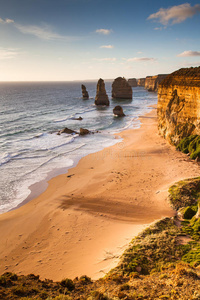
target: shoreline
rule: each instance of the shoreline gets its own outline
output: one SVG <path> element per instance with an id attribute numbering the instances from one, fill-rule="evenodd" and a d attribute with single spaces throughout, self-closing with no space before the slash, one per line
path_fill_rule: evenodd
<path id="1" fill-rule="evenodd" d="M 60 280 L 67 277 L 72 278 L 85 274 L 95 279 L 99 278 L 116 265 L 122 252 L 134 236 L 138 234 L 147 225 L 166 216 L 173 216 L 174 212 L 167 201 L 167 192 L 170 184 L 184 178 L 197 176 L 199 172 L 198 167 L 192 161 L 190 170 L 188 170 L 188 160 L 183 154 L 178 152 L 158 135 L 156 121 L 156 108 L 149 113 L 140 117 L 141 123 L 140 129 L 130 129 L 117 134 L 122 137 L 123 141 L 100 151 L 86 156 L 80 159 L 76 167 L 70 168 L 67 174 L 60 175 L 50 180 L 48 188 L 38 197 L 17 209 L 0 215 L 1 236 L 0 257 L 0 274 L 9 271 L 19 274 L 26 274 L 33 273 L 38 274 L 43 278 L 49 278 L 55 280 Z"/>

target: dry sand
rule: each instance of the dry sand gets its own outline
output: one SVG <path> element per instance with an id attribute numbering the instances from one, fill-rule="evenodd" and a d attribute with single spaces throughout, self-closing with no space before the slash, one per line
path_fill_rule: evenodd
<path id="1" fill-rule="evenodd" d="M 47 190 L 38 197 L 19 208 L 0 216 L 0 274 L 9 271 L 24 274 L 34 273 L 40 275 L 42 279 L 47 278 L 55 280 L 60 280 L 67 277 L 72 278 L 85 274 L 95 279 L 102 276 L 119 261 L 119 257 L 133 237 L 145 227 L 145 225 L 166 216 L 173 216 L 174 212 L 167 201 L 167 192 L 170 185 L 179 180 L 200 175 L 199 167 L 195 162 L 191 162 L 187 156 L 177 151 L 158 135 L 156 120 L 156 108 L 148 115 L 141 117 L 142 124 L 141 128 L 122 132 L 123 142 L 82 158 L 76 167 L 71 169 L 67 174 L 61 175 L 50 180 Z"/>

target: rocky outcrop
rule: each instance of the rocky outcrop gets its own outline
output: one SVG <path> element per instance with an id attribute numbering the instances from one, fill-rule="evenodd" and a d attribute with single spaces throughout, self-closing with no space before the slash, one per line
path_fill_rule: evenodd
<path id="1" fill-rule="evenodd" d="M 125 116 L 124 111 L 123 113 L 123 108 L 120 106 L 116 106 L 113 110 L 114 115 L 121 117 Z"/>
<path id="2" fill-rule="evenodd" d="M 69 134 L 77 134 L 79 133 L 75 131 L 68 128 L 65 128 L 61 130 L 56 134 L 59 135 L 64 133 Z"/>
<path id="3" fill-rule="evenodd" d="M 159 84 L 167 77 L 167 74 L 158 74 L 160 75 L 152 76 L 147 76 L 145 80 L 145 89 L 148 89 L 146 90 L 154 92 L 158 91 Z"/>
<path id="4" fill-rule="evenodd" d="M 137 87 L 137 82 L 136 78 L 131 78 L 127 80 L 129 81 L 128 82 L 131 87 Z"/>
<path id="5" fill-rule="evenodd" d="M 139 78 L 137 81 L 137 85 L 139 86 L 143 86 L 144 87 L 145 86 L 145 82 L 146 78 Z"/>
<path id="6" fill-rule="evenodd" d="M 167 76 L 162 82 L 159 86 L 158 93 L 158 104 L 157 108 L 158 120 L 158 125 L 159 133 L 164 137 L 171 143 L 177 145 L 179 141 L 183 138 L 188 136 L 194 134 L 200 135 L 200 67 L 196 68 L 184 68 L 177 71 Z"/>
<path id="7" fill-rule="evenodd" d="M 115 79 L 112 85 L 112 97 L 116 99 L 132 99 L 132 89 L 127 80 L 123 77 L 119 77 Z"/>
<path id="8" fill-rule="evenodd" d="M 86 89 L 85 85 L 82 84 L 81 86 L 82 90 L 82 95 L 83 99 L 87 100 L 88 98 L 89 100 L 89 95 L 87 90 Z"/>
<path id="9" fill-rule="evenodd" d="M 104 80 L 100 78 L 97 84 L 97 88 L 95 100 L 95 105 L 104 105 L 109 106 L 109 101 L 108 97 L 106 93 Z"/>
<path id="10" fill-rule="evenodd" d="M 79 135 L 84 135 L 92 133 L 88 130 L 88 129 L 80 128 L 80 132 Z"/>

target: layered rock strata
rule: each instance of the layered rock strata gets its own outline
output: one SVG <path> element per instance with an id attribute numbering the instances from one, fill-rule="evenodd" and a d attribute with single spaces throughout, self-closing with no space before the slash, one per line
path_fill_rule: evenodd
<path id="1" fill-rule="evenodd" d="M 116 99 L 132 99 L 132 89 L 127 80 L 123 77 L 119 77 L 115 79 L 112 85 L 112 97 Z"/>
<path id="2" fill-rule="evenodd" d="M 145 82 L 146 78 L 139 78 L 137 81 L 137 85 L 139 86 L 143 86 L 144 87 L 145 86 Z"/>
<path id="3" fill-rule="evenodd" d="M 159 86 L 158 93 L 158 104 L 157 108 L 158 120 L 158 125 L 159 133 L 171 143 L 177 145 L 179 141 L 183 138 L 188 136 L 194 134 L 200 135 L 200 67 L 195 68 L 183 68 L 167 76 L 162 82 Z"/>
<path id="4" fill-rule="evenodd" d="M 109 106 L 109 100 L 105 89 L 105 85 L 104 80 L 100 78 L 97 84 L 97 88 L 95 100 L 95 105 L 104 105 Z"/>
<path id="5" fill-rule="evenodd" d="M 129 81 L 128 82 L 131 87 L 137 87 L 137 82 L 136 78 L 131 78 L 127 80 Z"/>
<path id="6" fill-rule="evenodd" d="M 152 76 L 147 76 L 145 80 L 145 89 L 148 89 L 146 90 L 154 92 L 158 91 L 159 84 L 167 77 L 167 74 L 158 74 L 160 75 Z"/>
<path id="7" fill-rule="evenodd" d="M 83 99 L 89 99 L 89 95 L 87 90 L 86 89 L 85 85 L 82 84 L 81 86 L 82 90 L 82 95 Z"/>

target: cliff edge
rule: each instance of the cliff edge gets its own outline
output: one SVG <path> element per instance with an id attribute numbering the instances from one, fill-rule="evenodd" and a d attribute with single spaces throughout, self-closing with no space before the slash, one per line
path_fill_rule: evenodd
<path id="1" fill-rule="evenodd" d="M 183 68 L 179 70 L 174 72 L 166 77 L 160 84 L 158 90 L 158 104 L 157 108 L 158 120 L 158 125 L 159 133 L 171 143 L 177 145 L 181 139 L 190 135 L 195 134 L 200 135 L 200 66 L 195 68 Z"/>

